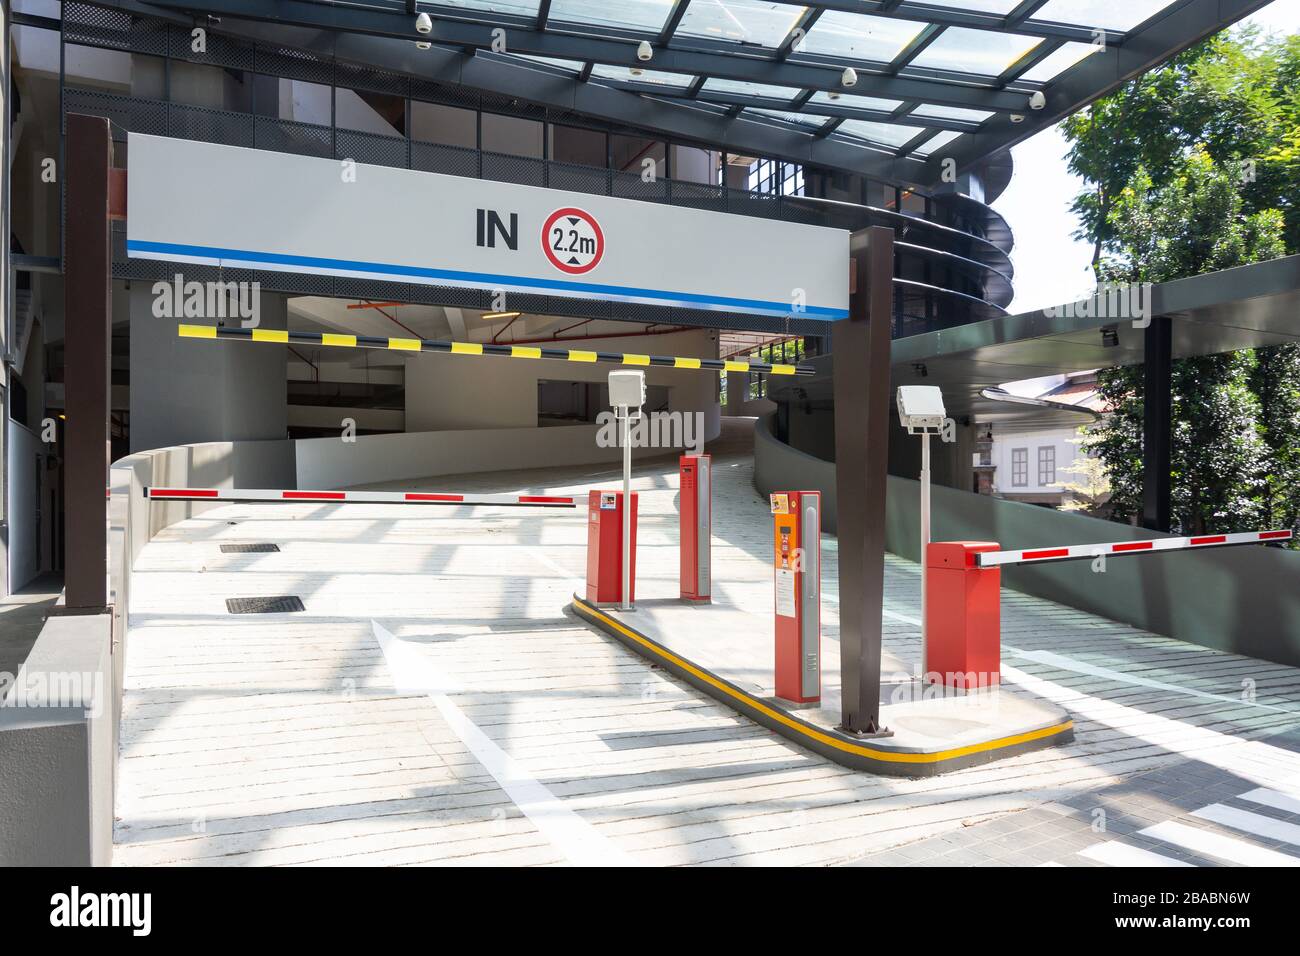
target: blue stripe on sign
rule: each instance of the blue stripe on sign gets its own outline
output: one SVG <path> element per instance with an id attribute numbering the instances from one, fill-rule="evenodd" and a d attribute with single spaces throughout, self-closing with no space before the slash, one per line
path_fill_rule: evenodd
<path id="1" fill-rule="evenodd" d="M 172 255 L 212 260 L 215 265 L 226 259 L 272 266 L 296 266 L 320 272 L 346 274 L 361 272 L 400 277 L 432 284 L 440 281 L 472 284 L 490 288 L 513 286 L 571 295 L 582 294 L 594 297 L 646 300 L 658 304 L 702 308 L 720 309 L 827 320 L 847 318 L 847 310 L 813 306 L 807 306 L 797 313 L 786 303 L 553 279 L 545 279 L 338 259 L 128 239 L 126 245 L 128 254 Z"/>

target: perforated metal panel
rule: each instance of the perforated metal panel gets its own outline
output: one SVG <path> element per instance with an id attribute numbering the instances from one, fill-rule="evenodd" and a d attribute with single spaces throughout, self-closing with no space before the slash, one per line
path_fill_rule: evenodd
<path id="1" fill-rule="evenodd" d="M 546 173 L 544 160 L 489 152 L 482 152 L 482 179 L 541 187 L 546 185 Z"/>
<path id="2" fill-rule="evenodd" d="M 255 118 L 253 144 L 256 148 L 301 155 L 328 157 L 333 153 L 333 134 L 330 127 L 291 121 L 279 120 L 260 116 Z"/>
<path id="3" fill-rule="evenodd" d="M 226 599 L 227 611 L 232 614 L 268 614 L 301 612 L 306 610 L 302 600 L 297 596 L 283 596 L 230 598 Z"/>
<path id="4" fill-rule="evenodd" d="M 610 171 L 606 169 L 558 162 L 550 162 L 548 175 L 550 188 L 587 193 L 595 195 L 607 195 L 610 190 Z"/>
<path id="5" fill-rule="evenodd" d="M 165 56 L 169 48 L 168 25 L 163 21 L 134 15 L 124 11 L 74 2 L 65 2 L 61 8 L 66 42 Z"/>
<path id="6" fill-rule="evenodd" d="M 106 117 L 111 121 L 111 135 L 115 141 L 124 141 L 126 132 L 131 131 L 167 136 L 168 128 L 167 114 L 169 106 L 163 102 L 127 97 L 96 90 L 88 90 L 69 86 L 64 89 L 64 113 L 81 113 Z"/>
<path id="7" fill-rule="evenodd" d="M 360 66 L 336 62 L 334 82 L 339 86 L 354 89 L 385 93 L 406 97 L 408 90 L 407 79 L 402 75 Z"/>
<path id="8" fill-rule="evenodd" d="M 237 42 L 210 30 L 205 31 L 201 43 L 197 43 L 192 30 L 173 25 L 168 29 L 168 54 L 174 58 L 242 70 L 253 70 L 254 52 L 251 44 Z M 196 45 L 203 49 L 196 50 Z"/>
<path id="9" fill-rule="evenodd" d="M 459 147 L 412 141 L 411 146 L 411 168 L 422 171 L 477 178 L 479 158 L 477 150 Z"/>
<path id="10" fill-rule="evenodd" d="M 253 118 L 252 114 L 232 112 L 170 103 L 168 114 L 168 135 L 178 138 L 245 147 L 251 147 L 254 141 L 253 128 Z"/>
<path id="11" fill-rule="evenodd" d="M 407 141 L 403 138 L 385 136 L 343 129 L 338 129 L 336 141 L 336 158 L 353 160 L 359 163 L 404 168 L 408 167 Z"/>
<path id="12" fill-rule="evenodd" d="M 334 68 L 332 61 L 309 52 L 292 48 L 272 47 L 257 45 L 254 51 L 254 69 L 259 73 L 323 84 L 332 83 Z"/>

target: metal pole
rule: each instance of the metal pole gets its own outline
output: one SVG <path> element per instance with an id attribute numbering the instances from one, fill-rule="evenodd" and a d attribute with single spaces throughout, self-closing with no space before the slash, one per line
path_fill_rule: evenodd
<path id="1" fill-rule="evenodd" d="M 108 605 L 106 488 L 109 460 L 111 317 L 110 170 L 112 162 L 112 145 L 108 120 L 95 116 L 72 114 L 67 117 L 67 177 L 65 288 L 66 310 L 65 385 L 66 424 L 64 442 L 65 519 L 63 524 L 65 556 L 65 609 L 67 613 L 100 613 Z"/>
<path id="2" fill-rule="evenodd" d="M 840 638 L 842 729 L 856 736 L 888 734 L 880 724 L 882 625 L 886 517 L 885 508 L 890 401 L 891 289 L 894 265 L 893 230 L 882 227 L 871 227 L 852 235 L 850 242 L 855 286 L 850 298 L 850 318 L 836 322 L 831 329 L 834 401 L 841 616 Z"/>
<path id="3" fill-rule="evenodd" d="M 920 480 L 921 586 L 921 631 L 920 676 L 924 686 L 928 667 L 928 655 L 926 625 L 926 554 L 931 535 L 930 520 L 931 512 L 930 489 L 930 433 L 922 434 L 922 450 Z"/>
<path id="4" fill-rule="evenodd" d="M 1143 526 L 1148 529 L 1164 532 L 1172 531 L 1171 485 L 1172 465 L 1172 319 L 1167 316 L 1154 316 L 1144 332 L 1144 399 L 1143 422 Z"/>
<path id="5" fill-rule="evenodd" d="M 630 410 L 627 406 L 620 407 L 623 424 L 623 501 L 622 524 L 622 584 L 620 609 L 624 611 L 632 610 L 630 598 L 631 576 L 631 472 Z"/>

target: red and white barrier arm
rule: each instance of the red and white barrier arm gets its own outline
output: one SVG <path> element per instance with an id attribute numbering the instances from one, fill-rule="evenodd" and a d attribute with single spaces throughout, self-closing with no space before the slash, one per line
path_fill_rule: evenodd
<path id="1" fill-rule="evenodd" d="M 273 489 L 222 489 L 146 487 L 143 492 L 149 500 L 256 502 L 302 503 L 311 502 L 374 504 L 406 504 L 460 506 L 488 505 L 554 508 L 574 508 L 576 504 L 574 497 L 564 496 L 501 494 L 453 494 L 414 492 L 283 490 Z"/>
<path id="2" fill-rule="evenodd" d="M 1246 532 L 1111 543 L 1102 543 L 1012 551 L 984 552 L 975 554 L 979 568 L 1064 560 L 1116 556 L 1139 553 L 1192 550 L 1208 547 L 1268 543 L 1290 540 L 1294 535 L 1289 529 L 1268 531 Z"/>

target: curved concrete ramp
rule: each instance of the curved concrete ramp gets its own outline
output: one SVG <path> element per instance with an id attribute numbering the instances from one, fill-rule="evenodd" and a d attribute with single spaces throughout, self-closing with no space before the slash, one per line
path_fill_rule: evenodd
<path id="1" fill-rule="evenodd" d="M 585 514 L 466 509 L 427 512 L 394 506 L 309 504 L 231 505 L 168 528 L 143 549 L 136 568 L 128 640 L 115 858 L 119 864 L 534 864 L 586 862 L 822 864 L 844 862 L 921 838 L 945 839 L 978 822 L 1115 786 L 1132 790 L 1148 770 L 1212 767 L 1258 788 L 1297 768 L 1258 739 L 1300 723 L 1300 671 L 1171 641 L 1019 594 L 1004 597 L 1005 679 L 1061 706 L 1076 718 L 1074 743 L 922 780 L 877 777 L 848 770 L 751 722 L 565 613 L 585 566 Z M 752 486 L 745 422 L 729 422 L 728 441 L 715 448 L 715 597 L 735 603 L 769 600 L 770 516 Z M 642 596 L 674 595 L 677 579 L 676 459 L 640 464 Z M 421 488 L 575 493 L 612 484 L 616 474 L 588 469 L 433 480 Z M 916 567 L 891 557 L 887 567 L 886 651 L 903 663 L 916 657 Z M 303 612 L 231 615 L 227 597 L 300 596 Z M 824 612 L 826 659 L 835 658 L 836 608 L 829 600 Z M 396 673 L 371 622 L 401 642 Z M 221 544 L 276 543 L 279 552 L 222 553 Z M 825 580 L 836 580 L 835 541 L 827 540 Z M 538 820 L 554 811 L 567 822 L 557 832 Z"/>

